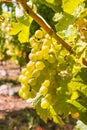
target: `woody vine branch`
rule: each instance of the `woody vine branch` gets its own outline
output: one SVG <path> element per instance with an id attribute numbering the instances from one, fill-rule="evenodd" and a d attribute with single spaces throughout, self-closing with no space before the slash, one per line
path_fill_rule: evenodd
<path id="1" fill-rule="evenodd" d="M 47 22 L 38 14 L 33 12 L 31 8 L 29 7 L 28 6 L 24 0 L 20 0 L 18 1 L 27 13 L 27 14 L 33 18 L 46 32 L 53 37 L 65 47 L 67 51 L 68 50 L 71 54 L 72 52 L 72 47 L 67 43 L 60 37 L 57 35 Z"/>

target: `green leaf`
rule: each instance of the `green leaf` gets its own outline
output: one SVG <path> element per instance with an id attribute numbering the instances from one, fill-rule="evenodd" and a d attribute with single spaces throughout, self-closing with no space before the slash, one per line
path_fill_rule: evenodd
<path id="1" fill-rule="evenodd" d="M 29 40 L 29 27 L 24 25 L 23 24 L 22 29 L 18 36 L 18 40 L 22 43 L 30 41 Z"/>
<path id="2" fill-rule="evenodd" d="M 40 105 L 41 104 L 40 100 L 39 103 L 38 101 L 36 105 L 35 103 L 35 107 L 37 114 L 41 117 L 39 118 L 43 119 L 46 123 L 49 118 L 50 120 L 50 114 L 48 109 L 42 109 Z"/>
<path id="3" fill-rule="evenodd" d="M 49 108 L 45 109 L 42 109 L 40 103 L 41 105 L 41 100 L 42 96 L 38 94 L 32 101 L 34 104 L 34 106 L 37 112 L 41 119 L 42 118 L 46 123 L 48 119 L 50 119 L 54 121 L 56 123 L 58 123 L 63 124 L 63 123 L 62 119 L 58 116 L 58 112 L 57 114 L 56 112 L 52 106 L 50 104 Z"/>
<path id="4" fill-rule="evenodd" d="M 57 31 L 67 30 L 65 29 L 67 29 L 69 25 L 73 24 L 75 20 L 75 17 L 69 14 L 64 12 L 63 15 L 63 16 L 58 22 L 55 26 Z"/>
<path id="5" fill-rule="evenodd" d="M 45 0 L 49 3 L 53 3 L 55 1 L 53 0 Z"/>
<path id="6" fill-rule="evenodd" d="M 67 103 L 69 103 L 76 107 L 79 111 L 83 112 L 83 113 L 87 111 L 87 108 L 82 105 L 78 102 L 74 100 L 67 100 Z"/>
<path id="7" fill-rule="evenodd" d="M 12 28 L 9 32 L 10 35 L 15 35 L 19 33 L 21 31 L 22 25 L 21 23 L 17 23 L 13 22 L 12 24 Z"/>
<path id="8" fill-rule="evenodd" d="M 58 115 L 52 106 L 51 105 L 49 109 L 50 113 L 50 114 L 53 119 L 53 120 L 55 123 L 64 124 L 62 120 Z"/>
<path id="9" fill-rule="evenodd" d="M 29 36 L 29 26 L 27 26 L 23 24 L 18 22 L 19 23 L 13 23 L 12 25 L 12 29 L 9 33 L 10 35 L 14 35 L 18 34 L 18 39 L 21 43 L 28 42 Z"/>
<path id="10" fill-rule="evenodd" d="M 75 76 L 75 81 L 80 81 L 87 85 L 87 77 L 86 79 L 87 75 L 87 68 L 85 67 L 81 68 L 81 69 Z"/>
<path id="11" fill-rule="evenodd" d="M 62 1 L 63 0 L 39 0 L 40 2 L 41 3 L 52 9 L 53 11 L 58 12 L 63 9 L 61 9 Z"/>
<path id="12" fill-rule="evenodd" d="M 70 14 L 83 2 L 85 1 L 83 0 L 75 0 L 77 1 L 71 0 L 62 0 L 62 6 L 64 11 Z"/>

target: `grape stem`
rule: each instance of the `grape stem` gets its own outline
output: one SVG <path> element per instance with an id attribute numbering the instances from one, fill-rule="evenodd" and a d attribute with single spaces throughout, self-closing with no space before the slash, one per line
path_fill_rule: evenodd
<path id="1" fill-rule="evenodd" d="M 58 36 L 50 26 L 43 18 L 44 17 L 42 17 L 38 14 L 34 13 L 30 7 L 26 4 L 25 0 L 20 0 L 17 2 L 21 4 L 21 5 L 27 13 L 28 14 L 42 27 L 48 34 L 52 36 L 66 48 L 66 50 L 68 50 L 71 54 L 72 52 L 72 47 L 67 43 L 59 36 Z"/>

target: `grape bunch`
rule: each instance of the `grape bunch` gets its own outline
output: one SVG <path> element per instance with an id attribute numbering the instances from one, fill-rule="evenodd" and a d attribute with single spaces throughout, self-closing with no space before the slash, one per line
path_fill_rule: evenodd
<path id="1" fill-rule="evenodd" d="M 49 105 L 54 105 L 57 99 L 56 89 L 58 88 L 58 74 L 59 70 L 65 70 L 67 65 L 66 64 L 63 54 L 64 56 L 66 52 L 65 50 L 64 54 L 60 53 L 62 48 L 63 47 L 56 42 L 56 41 L 43 31 L 41 30 L 37 30 L 34 35 L 30 38 L 31 52 L 29 55 L 29 61 L 26 66 L 27 67 L 22 69 L 22 73 L 19 78 L 19 82 L 20 81 L 22 86 L 19 92 L 19 94 L 22 98 L 26 99 L 26 100 L 30 98 L 35 98 L 39 92 L 42 98 L 41 99 L 41 108 L 45 109 L 49 107 Z"/>

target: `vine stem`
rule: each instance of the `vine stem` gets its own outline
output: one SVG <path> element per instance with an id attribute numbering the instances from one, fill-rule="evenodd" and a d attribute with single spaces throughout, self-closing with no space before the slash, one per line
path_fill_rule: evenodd
<path id="1" fill-rule="evenodd" d="M 66 48 L 66 50 L 68 50 L 71 54 L 72 52 L 72 47 L 67 43 L 59 36 L 57 35 L 51 27 L 43 18 L 44 17 L 42 17 L 38 14 L 33 12 L 31 8 L 28 6 L 24 0 L 20 0 L 17 2 L 21 4 L 21 5 L 27 13 L 29 15 L 43 28 L 48 34 L 52 36 Z"/>

